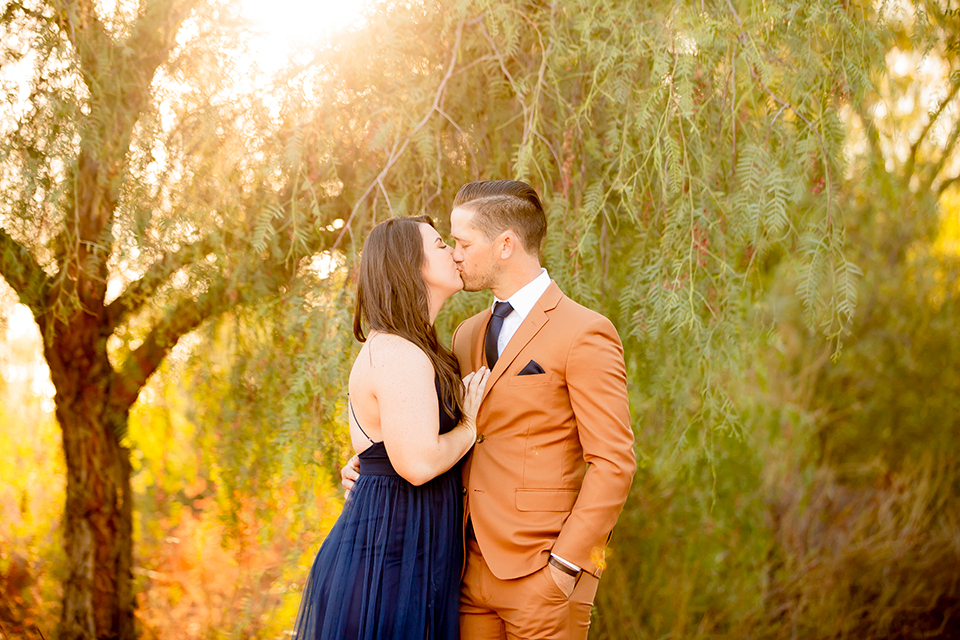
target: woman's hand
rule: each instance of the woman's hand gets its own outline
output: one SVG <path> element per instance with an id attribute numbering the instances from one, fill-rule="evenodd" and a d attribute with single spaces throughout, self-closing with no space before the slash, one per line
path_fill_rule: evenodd
<path id="1" fill-rule="evenodd" d="M 463 400 L 463 414 L 461 423 L 469 429 L 470 429 L 475 437 L 477 429 L 476 423 L 476 419 L 485 385 L 489 376 L 490 370 L 485 367 L 482 367 L 475 372 L 469 374 L 463 378 L 463 383 L 465 388 Z"/>
<path id="2" fill-rule="evenodd" d="M 350 458 L 346 464 L 341 470 L 341 483 L 345 490 L 345 499 L 348 499 L 354 485 L 360 476 L 360 471 L 359 458 L 356 454 Z"/>

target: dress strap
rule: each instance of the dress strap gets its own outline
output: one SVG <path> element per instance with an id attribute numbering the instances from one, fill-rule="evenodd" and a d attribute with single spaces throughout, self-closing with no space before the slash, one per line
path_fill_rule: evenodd
<path id="1" fill-rule="evenodd" d="M 376 444 L 363 429 L 353 409 L 352 404 L 349 398 L 349 393 L 347 394 L 348 400 L 348 406 L 353 417 L 354 421 L 363 434 L 372 444 Z"/>

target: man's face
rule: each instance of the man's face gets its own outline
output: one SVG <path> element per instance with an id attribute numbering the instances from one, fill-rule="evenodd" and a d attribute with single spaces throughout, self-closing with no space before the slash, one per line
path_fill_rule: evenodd
<path id="1" fill-rule="evenodd" d="M 493 288 L 499 276 L 499 261 L 494 242 L 488 240 L 486 236 L 473 225 L 473 212 L 459 207 L 451 211 L 451 234 L 456 244 L 453 257 L 458 266 L 465 291 L 476 291 Z"/>

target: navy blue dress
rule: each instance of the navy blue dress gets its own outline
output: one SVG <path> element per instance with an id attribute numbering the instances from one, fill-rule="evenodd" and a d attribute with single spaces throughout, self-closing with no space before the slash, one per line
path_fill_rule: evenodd
<path id="1" fill-rule="evenodd" d="M 457 640 L 459 636 L 458 610 L 460 578 L 463 558 L 461 477 L 459 465 L 418 487 L 409 483 L 396 473 L 381 442 L 375 443 L 359 454 L 361 473 L 338 520 L 322 544 L 307 580 L 293 634 L 294 640 Z M 449 432 L 459 421 L 459 411 L 453 418 L 440 408 L 440 433 Z"/>

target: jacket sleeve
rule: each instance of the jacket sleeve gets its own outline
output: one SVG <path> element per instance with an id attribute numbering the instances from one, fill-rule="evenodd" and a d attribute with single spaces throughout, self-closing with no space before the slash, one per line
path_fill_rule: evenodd
<path id="1" fill-rule="evenodd" d="M 627 497 L 636 468 L 633 433 L 630 421 L 623 348 L 615 328 L 608 319 L 600 316 L 585 324 L 571 344 L 566 363 L 566 383 L 587 468 L 577 500 L 553 547 L 555 554 L 598 576 L 604 567 L 604 550 Z"/>
<path id="2" fill-rule="evenodd" d="M 462 377 L 466 372 L 469 365 L 469 345 L 467 345 L 465 335 L 470 333 L 463 328 L 467 321 L 464 321 L 459 324 L 454 331 L 452 339 L 451 349 L 458 360 Z"/>

